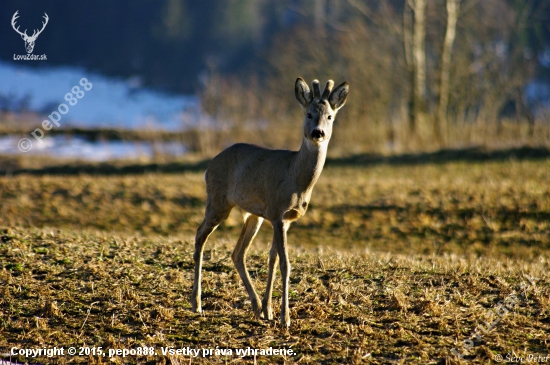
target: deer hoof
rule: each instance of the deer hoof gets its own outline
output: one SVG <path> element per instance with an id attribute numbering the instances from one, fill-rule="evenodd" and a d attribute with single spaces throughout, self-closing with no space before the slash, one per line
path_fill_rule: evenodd
<path id="1" fill-rule="evenodd" d="M 193 299 L 192 301 L 192 311 L 195 313 L 202 313 L 202 307 L 200 303 L 197 304 Z"/>
<path id="2" fill-rule="evenodd" d="M 273 314 L 272 309 L 270 305 L 264 305 L 263 308 L 263 318 L 267 320 L 273 320 Z"/>

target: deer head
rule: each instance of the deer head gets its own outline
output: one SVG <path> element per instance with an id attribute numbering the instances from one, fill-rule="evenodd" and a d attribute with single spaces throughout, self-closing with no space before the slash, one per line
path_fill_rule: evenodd
<path id="1" fill-rule="evenodd" d="M 19 31 L 19 26 L 16 27 L 16 20 L 19 16 L 18 15 L 18 10 L 13 16 L 11 23 L 14 30 L 19 34 L 20 34 L 25 43 L 25 47 L 28 54 L 32 53 L 34 48 L 35 42 L 39 34 L 43 31 L 47 24 L 49 19 L 48 15 L 45 13 L 44 17 L 46 22 L 42 22 L 42 29 L 38 30 L 34 30 L 32 36 L 28 36 L 26 33 L 26 29 L 24 32 Z"/>
<path id="2" fill-rule="evenodd" d="M 334 82 L 331 80 L 328 81 L 322 94 L 320 90 L 319 81 L 315 79 L 312 83 L 312 91 L 302 78 L 297 78 L 295 86 L 295 94 L 297 99 L 302 106 L 305 114 L 304 126 L 304 137 L 311 142 L 318 145 L 330 139 L 332 132 L 333 122 L 337 112 L 345 103 L 349 92 L 349 86 L 346 81 L 333 90 Z"/>

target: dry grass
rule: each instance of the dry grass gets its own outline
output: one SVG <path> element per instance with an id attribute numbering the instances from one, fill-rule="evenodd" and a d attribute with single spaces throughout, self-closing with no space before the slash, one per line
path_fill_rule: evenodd
<path id="1" fill-rule="evenodd" d="M 491 363 L 494 354 L 550 354 L 550 307 L 550 190 L 550 160 L 488 163 L 452 163 L 417 166 L 327 167 L 316 188 L 308 214 L 289 231 L 293 270 L 291 276 L 291 329 L 285 332 L 277 323 L 254 319 L 247 296 L 229 257 L 241 227 L 237 213 L 214 234 L 207 246 L 203 288 L 204 316 L 191 313 L 189 299 L 192 283 L 193 234 L 202 217 L 204 198 L 203 173 L 153 174 L 122 176 L 19 176 L 0 179 L 0 225 L 7 228 L 0 233 L 0 351 L 6 352 L 13 346 L 24 347 L 83 346 L 126 349 L 154 345 L 159 356 L 117 358 L 80 356 L 16 360 L 37 363 L 214 363 L 254 363 L 253 357 L 219 356 L 192 358 L 160 355 L 161 347 L 190 348 L 291 348 L 296 356 L 258 356 L 257 363 L 416 363 L 460 363 L 450 350 L 455 348 L 475 363 Z M 249 269 L 258 289 L 265 289 L 267 252 L 271 231 L 266 223 L 249 254 Z M 462 344 L 489 318 L 490 310 L 515 293 L 518 301 L 492 330 L 474 341 L 474 348 L 467 351 Z M 275 315 L 279 313 L 280 282 L 276 282 Z"/>
<path id="2" fill-rule="evenodd" d="M 550 125 L 547 114 L 531 121 L 520 117 L 510 118 L 458 115 L 441 122 L 441 137 L 436 136 L 434 126 L 437 120 L 432 116 L 418 124 L 415 133 L 410 132 L 407 108 L 393 108 L 373 101 L 367 90 L 355 90 L 358 85 L 354 82 L 347 105 L 338 113 L 331 142 L 330 154 L 334 156 L 346 156 L 362 153 L 398 154 L 406 152 L 422 152 L 478 146 L 494 149 L 526 146 L 550 147 Z M 248 142 L 276 148 L 297 149 L 301 142 L 301 134 L 297 133 L 303 119 L 303 115 L 288 86 L 295 82 L 286 70 L 287 79 L 283 82 L 277 78 L 268 93 L 264 88 L 253 87 L 239 79 L 213 80 L 206 93 L 201 97 L 206 113 L 215 120 L 224 121 L 222 128 L 195 128 L 183 133 L 182 139 L 188 148 L 197 153 L 210 156 L 236 142 Z M 386 102 L 394 103 L 398 93 L 390 87 L 384 87 L 382 92 L 387 94 Z M 399 88 L 401 91 L 403 78 L 399 77 Z M 368 88 L 374 83 L 367 82 L 363 84 Z M 380 72 L 375 66 L 374 72 Z M 392 64 L 386 60 L 384 64 Z"/>

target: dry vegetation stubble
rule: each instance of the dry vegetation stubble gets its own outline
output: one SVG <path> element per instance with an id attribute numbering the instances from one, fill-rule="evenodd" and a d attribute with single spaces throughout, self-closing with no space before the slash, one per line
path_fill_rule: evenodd
<path id="1" fill-rule="evenodd" d="M 257 348 L 292 346 L 297 356 L 258 358 L 259 363 L 283 362 L 320 363 L 432 363 L 457 362 L 450 349 L 464 350 L 461 345 L 486 319 L 487 312 L 512 293 L 517 293 L 527 274 L 537 278 L 536 284 L 519 294 L 526 294 L 502 321 L 467 353 L 475 357 L 475 363 L 490 363 L 494 354 L 550 353 L 548 335 L 550 331 L 549 228 L 550 196 L 546 182 L 550 171 L 548 162 L 515 162 L 476 164 L 459 163 L 401 167 L 380 166 L 367 169 L 355 167 L 327 167 L 316 188 L 309 213 L 289 231 L 293 269 L 291 277 L 291 331 L 284 332 L 274 323 L 256 320 L 251 313 L 249 301 L 229 257 L 240 228 L 239 216 L 235 216 L 210 238 L 204 276 L 204 316 L 192 314 L 188 300 L 192 283 L 193 232 L 203 216 L 204 188 L 200 172 L 178 175 L 39 177 L 20 176 L 0 179 L 3 226 L 12 226 L 3 233 L 0 248 L 0 279 L 2 291 L 0 302 L 0 348 L 81 345 L 123 348 L 142 346 Z M 258 289 L 265 289 L 267 252 L 271 231 L 266 223 L 249 254 L 249 269 Z M 116 363 L 180 363 L 190 358 L 153 357 L 117 359 Z M 97 357 L 56 358 L 56 362 L 106 362 Z M 193 363 L 235 361 L 236 356 L 193 359 Z M 274 308 L 277 316 L 280 282 L 276 283 Z"/>

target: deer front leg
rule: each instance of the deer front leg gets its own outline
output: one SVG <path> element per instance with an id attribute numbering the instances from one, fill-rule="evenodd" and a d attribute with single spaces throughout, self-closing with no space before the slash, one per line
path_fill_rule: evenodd
<path id="1" fill-rule="evenodd" d="M 261 226 L 264 219 L 257 216 L 247 214 L 245 217 L 245 222 L 240 236 L 236 246 L 232 254 L 232 259 L 246 289 L 252 304 L 252 306 L 254 313 L 257 318 L 261 318 L 262 310 L 260 300 L 252 284 L 246 265 L 246 255 L 251 243 Z"/>
<path id="2" fill-rule="evenodd" d="M 191 299 L 192 311 L 198 313 L 202 313 L 201 296 L 202 267 L 202 263 L 204 248 L 204 246 L 208 237 L 216 228 L 218 224 L 213 224 L 205 219 L 198 229 L 195 241 L 195 252 L 193 257 L 195 264 L 194 281 Z"/>
<path id="3" fill-rule="evenodd" d="M 232 207 L 228 205 L 219 204 L 217 207 L 211 200 L 207 200 L 207 205 L 205 214 L 205 218 L 197 230 L 195 241 L 195 251 L 193 256 L 195 264 L 194 280 L 191 299 L 192 311 L 198 313 L 202 313 L 201 298 L 202 266 L 204 247 L 207 240 L 210 235 L 218 226 L 221 222 L 227 218 Z"/>
<path id="4" fill-rule="evenodd" d="M 280 267 L 282 279 L 282 293 L 281 316 L 282 327 L 289 327 L 290 323 L 289 300 L 288 301 L 289 291 L 289 280 L 291 267 L 287 251 L 287 236 L 288 224 L 281 221 L 273 223 L 274 233 L 274 244 L 276 245 L 278 254 L 280 261 Z"/>
<path id="5" fill-rule="evenodd" d="M 272 294 L 274 282 L 276 274 L 276 270 L 275 269 L 278 263 L 278 256 L 276 244 L 273 241 L 272 243 L 269 255 L 268 266 L 268 277 L 266 289 L 264 297 L 263 296 L 262 306 L 264 317 L 264 319 L 273 320 L 272 305 Z"/>

